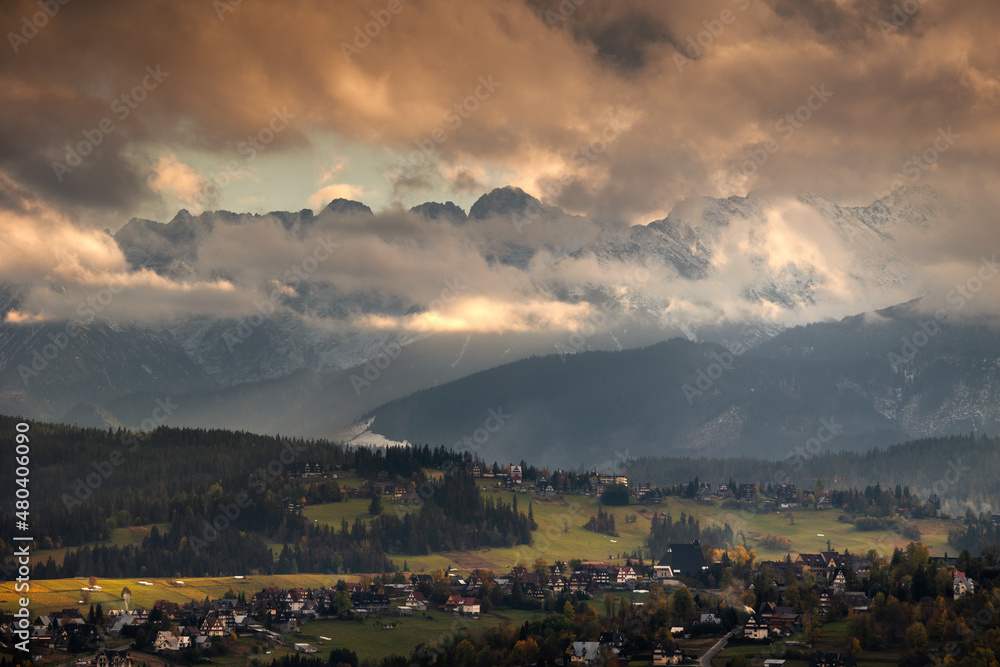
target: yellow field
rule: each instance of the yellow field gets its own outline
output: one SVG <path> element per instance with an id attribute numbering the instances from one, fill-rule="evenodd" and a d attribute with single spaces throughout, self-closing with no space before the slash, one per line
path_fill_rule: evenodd
<path id="1" fill-rule="evenodd" d="M 180 603 L 204 600 L 206 596 L 214 599 L 223 596 L 230 587 L 238 592 L 244 592 L 248 597 L 265 587 L 276 586 L 284 588 L 333 586 L 338 579 L 357 582 L 360 577 L 349 575 L 337 575 L 333 576 L 300 574 L 296 575 L 249 575 L 242 579 L 227 577 L 182 579 L 183 584 L 175 584 L 174 580 L 161 578 L 131 579 L 98 579 L 97 584 L 103 590 L 86 594 L 80 590 L 88 585 L 88 580 L 80 578 L 32 581 L 29 595 L 31 602 L 29 607 L 34 615 L 72 607 L 86 611 L 90 604 L 101 603 L 105 612 L 114 609 L 124 609 L 125 605 L 119 594 L 126 585 L 132 592 L 130 608 L 140 607 L 151 608 L 155 600 L 164 599 Z M 0 586 L 0 608 L 12 609 L 19 594 L 15 593 L 12 582 L 2 582 Z M 140 585 L 139 581 L 148 581 L 152 586 Z"/>
<path id="2" fill-rule="evenodd" d="M 792 557 L 802 552 L 816 552 L 827 549 L 827 539 L 835 550 L 862 554 L 872 547 L 885 554 L 908 541 L 888 531 L 858 532 L 851 525 L 837 521 L 838 510 L 803 510 L 791 512 L 795 523 L 790 523 L 787 511 L 759 514 L 723 509 L 716 504 L 673 498 L 657 506 L 636 505 L 604 509 L 614 514 L 619 537 L 595 534 L 582 527 L 599 509 L 596 499 L 569 494 L 558 500 L 535 500 L 531 506 L 538 526 L 532 546 L 439 553 L 423 556 L 391 554 L 392 561 L 411 572 L 431 572 L 452 567 L 464 573 L 480 567 L 502 573 L 517 563 L 530 565 L 538 556 L 549 561 L 579 559 L 623 562 L 625 555 L 644 546 L 654 511 L 671 514 L 678 521 L 682 512 L 698 519 L 703 527 L 728 523 L 736 532 L 742 530 L 750 547 L 756 550 L 758 559 L 783 559 L 787 553 L 757 548 L 757 540 L 771 533 L 789 538 Z M 32 609 L 37 613 L 100 602 L 106 610 L 124 607 L 119 595 L 124 585 L 132 589 L 132 606 L 150 607 L 157 598 L 180 602 L 219 597 L 230 587 L 251 594 L 266 586 L 331 586 L 339 578 L 357 581 L 357 576 L 293 575 L 254 575 L 241 580 L 225 577 L 184 580 L 184 585 L 174 585 L 169 578 L 146 578 L 153 586 L 140 586 L 135 579 L 98 581 L 103 590 L 84 598 L 80 589 L 88 583 L 83 578 L 32 582 Z M 355 500 L 307 508 L 307 517 L 339 526 L 341 519 L 368 518 L 366 501 Z M 951 523 L 940 520 L 922 520 L 917 523 L 933 556 L 950 551 L 945 539 Z M 114 541 L 141 540 L 150 527 L 135 527 L 115 530 Z M 0 608 L 11 608 L 15 599 L 12 583 L 0 584 Z M 385 500 L 385 511 L 415 511 Z M 527 510 L 530 496 L 517 494 L 519 509 Z M 511 503 L 514 493 L 487 494 Z M 52 552 L 36 551 L 36 558 L 45 558 Z M 636 515 L 636 523 L 625 523 L 628 515 Z"/>

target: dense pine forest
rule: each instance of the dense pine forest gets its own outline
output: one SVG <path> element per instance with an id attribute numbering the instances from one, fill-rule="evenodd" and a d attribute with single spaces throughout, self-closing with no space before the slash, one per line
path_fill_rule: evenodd
<path id="1" fill-rule="evenodd" d="M 247 572 L 390 572 L 395 568 L 386 553 L 421 555 L 437 551 L 530 544 L 533 520 L 514 506 L 481 494 L 473 478 L 465 472 L 471 456 L 428 445 L 380 450 L 345 447 L 336 443 L 231 431 L 160 427 L 149 434 L 31 423 L 32 531 L 41 536 L 39 548 L 67 548 L 64 562 L 39 563 L 33 576 L 209 576 Z M 994 471 L 1000 463 L 1000 439 L 967 436 L 913 442 L 867 453 L 822 453 L 777 463 L 755 459 L 642 459 L 631 467 L 631 481 L 673 482 L 676 495 L 694 495 L 698 479 L 760 483 L 762 491 L 782 481 L 825 479 L 834 505 L 853 516 L 858 529 L 883 529 L 898 507 L 909 507 L 915 518 L 942 508 L 968 520 L 951 532 L 949 543 L 976 552 L 999 539 L 988 511 L 1000 490 Z M 344 493 L 330 473 L 309 480 L 299 474 L 305 462 L 327 472 L 348 470 L 365 483 L 353 493 L 377 498 L 377 483 L 390 483 L 421 492 L 412 496 L 414 508 L 405 514 L 387 513 L 335 527 L 308 522 L 296 507 L 340 501 Z M 727 526 L 703 528 L 685 516 L 675 523 L 668 517 L 655 521 L 648 545 L 656 553 L 668 542 L 698 539 L 725 548 L 744 541 Z M 161 524 L 140 545 L 92 545 L 109 539 L 116 527 Z M 580 470 L 550 477 L 559 490 L 571 491 L 588 479 L 589 471 Z M 549 470 L 524 464 L 525 480 L 549 476 Z M 4 499 L 2 522 L 10 535 L 14 507 Z M 13 434 L 17 419 L 0 416 L 0 432 Z M 598 516 L 592 530 L 613 535 L 614 525 L 599 525 Z M 288 545 L 275 554 L 268 544 Z M 12 436 L 3 440 L 5 449 L 13 448 Z"/>
<path id="2" fill-rule="evenodd" d="M 1000 480 L 994 471 L 1000 468 L 1000 438 L 970 435 L 923 439 L 861 453 L 849 452 L 810 451 L 806 443 L 778 461 L 747 457 L 721 459 L 703 458 L 643 458 L 633 461 L 629 468 L 630 480 L 638 482 L 649 482 L 655 485 L 685 484 L 696 478 L 715 484 L 732 479 L 739 483 L 754 483 L 760 485 L 787 483 L 812 488 L 814 480 L 823 479 L 827 489 L 874 486 L 879 484 L 893 488 L 898 485 L 927 500 L 933 495 L 938 496 L 945 511 L 953 515 L 962 516 L 970 502 L 976 513 L 1000 506 Z"/>
<path id="3" fill-rule="evenodd" d="M 432 551 L 530 543 L 531 519 L 514 507 L 483 497 L 465 470 L 466 458 L 442 448 L 418 447 L 377 450 L 344 447 L 337 444 L 221 430 L 175 429 L 163 427 L 146 434 L 32 423 L 32 530 L 42 536 L 40 548 L 69 547 L 62 565 L 50 560 L 35 567 L 34 578 L 88 575 L 107 577 L 162 576 L 209 576 L 257 571 L 264 573 L 393 571 L 387 552 L 425 554 Z M 342 493 L 335 479 L 309 483 L 293 473 L 302 461 L 328 469 L 347 469 L 373 483 L 378 478 L 421 490 L 414 510 L 401 517 L 388 513 L 336 529 L 311 523 L 288 505 L 339 501 Z M 140 545 L 85 545 L 108 539 L 117 526 L 168 524 L 164 532 L 155 527 Z M 13 506 L 3 508 L 4 534 L 12 534 Z M 17 420 L 0 417 L 0 430 L 12 434 Z M 268 543 L 295 544 L 282 550 L 276 562 Z M 437 480 L 428 480 L 426 468 L 444 472 Z M 5 440 L 5 449 L 13 447 L 13 438 Z M 370 484 L 364 492 L 378 496 Z"/>

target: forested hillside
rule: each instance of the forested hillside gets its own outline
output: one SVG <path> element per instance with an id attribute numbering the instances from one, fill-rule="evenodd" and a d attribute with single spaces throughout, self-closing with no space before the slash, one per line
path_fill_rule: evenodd
<path id="1" fill-rule="evenodd" d="M 395 569 L 385 552 L 424 554 L 437 550 L 514 545 L 530 542 L 531 520 L 515 507 L 483 497 L 464 469 L 462 456 L 441 448 L 417 447 L 375 451 L 363 448 L 349 449 L 324 441 L 308 441 L 230 431 L 159 428 L 147 435 L 33 423 L 30 430 L 31 448 L 32 531 L 40 537 L 40 548 L 71 547 L 61 565 L 52 562 L 37 566 L 37 578 L 91 574 L 98 576 L 208 576 L 247 572 L 377 572 Z M 308 462 L 327 470 L 347 469 L 365 481 L 355 494 L 374 497 L 382 495 L 373 485 L 376 479 L 423 491 L 404 515 L 387 513 L 337 529 L 308 522 L 297 509 L 304 504 L 341 501 L 342 492 L 335 479 L 304 479 L 295 466 Z M 166 532 L 155 527 L 140 545 L 84 545 L 108 539 L 116 527 L 168 523 Z M 13 534 L 14 507 L 8 499 L 3 507 L 3 534 Z M 0 417 L 1 432 L 14 434 L 15 419 Z M 286 544 L 276 563 L 268 543 Z M 4 439 L 5 456 L 13 456 L 13 438 Z M 444 473 L 429 481 L 425 468 L 439 469 Z"/>

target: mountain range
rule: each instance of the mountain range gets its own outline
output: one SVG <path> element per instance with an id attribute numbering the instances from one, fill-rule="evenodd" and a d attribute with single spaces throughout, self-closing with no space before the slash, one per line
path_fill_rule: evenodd
<path id="1" fill-rule="evenodd" d="M 987 400 L 995 399 L 994 366 L 963 399 L 958 380 L 936 366 L 920 373 L 948 377 L 948 389 L 901 382 L 904 375 L 850 356 L 826 358 L 844 336 L 861 335 L 871 355 L 913 326 L 912 306 L 886 311 L 873 319 L 841 320 L 846 315 L 906 301 L 922 294 L 920 263 L 908 253 L 906 240 L 924 237 L 962 209 L 931 188 L 903 188 L 865 207 L 844 207 L 811 193 L 780 199 L 757 193 L 724 199 L 694 198 L 678 203 L 665 218 L 634 226 L 564 212 L 510 186 L 485 194 L 466 212 L 454 204 L 429 202 L 401 211 L 374 213 L 363 203 L 337 198 L 322 210 L 257 214 L 181 211 L 168 223 L 133 218 L 112 236 L 132 272 L 152 272 L 168 281 L 226 280 L 240 288 L 262 289 L 281 281 L 243 272 L 219 259 L 232 244 L 253 244 L 263 228 L 289 243 L 306 243 L 331 230 L 391 246 L 441 244 L 460 247 L 463 266 L 440 266 L 443 279 L 479 264 L 523 282 L 517 284 L 566 307 L 586 307 L 593 315 L 570 330 L 409 331 L 400 326 L 365 327 L 372 317 L 399 323 L 429 312 L 430 305 L 407 290 L 406 281 L 350 284 L 316 275 L 279 285 L 284 296 L 270 311 L 245 316 L 193 314 L 158 320 L 87 318 L 6 322 L 0 330 L 0 412 L 87 425 L 141 426 L 164 396 L 179 404 L 169 423 L 238 428 L 325 437 L 365 417 L 377 432 L 395 440 L 452 442 L 475 430 L 486 410 L 502 406 L 519 414 L 489 441 L 500 457 L 519 457 L 543 445 L 567 462 L 583 451 L 730 453 L 750 448 L 772 457 L 803 438 L 819 415 L 838 411 L 853 421 L 840 443 L 861 442 L 881 434 L 890 439 L 995 426 Z M 958 325 L 932 342 L 954 344 L 952 375 L 992 357 L 980 325 Z M 739 347 L 734 364 L 692 403 L 680 389 L 717 354 Z M 0 286 L 0 313 L 14 313 L 30 300 L 30 284 Z M 963 348 L 966 336 L 985 341 L 982 348 Z M 928 391 L 943 402 L 925 411 Z M 804 395 L 788 394 L 787 387 L 808 387 Z M 807 382 L 798 367 L 815 370 Z"/>

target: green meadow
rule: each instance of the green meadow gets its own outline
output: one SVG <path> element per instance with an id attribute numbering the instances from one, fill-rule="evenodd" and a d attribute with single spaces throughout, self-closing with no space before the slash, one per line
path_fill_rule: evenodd
<path id="1" fill-rule="evenodd" d="M 862 554 L 873 548 L 889 554 L 893 548 L 905 546 L 909 541 L 890 531 L 857 531 L 851 524 L 838 521 L 839 511 L 806 509 L 765 513 L 758 513 L 722 508 L 718 503 L 671 497 L 657 505 L 636 504 L 625 507 L 600 507 L 595 498 L 568 494 L 556 499 L 532 499 L 528 494 L 516 494 L 520 510 L 528 510 L 529 501 L 538 528 L 531 546 L 475 550 L 468 552 L 443 552 L 422 556 L 390 554 L 400 568 L 405 564 L 410 571 L 429 572 L 441 568 L 453 567 L 461 571 L 483 568 L 502 571 L 519 562 L 527 564 L 540 557 L 550 562 L 573 559 L 614 561 L 644 547 L 654 512 L 670 514 L 676 522 L 682 514 L 695 517 L 703 527 L 729 524 L 737 534 L 740 530 L 759 559 L 782 559 L 790 553 L 793 558 L 799 553 L 826 550 L 828 539 L 835 550 Z M 311 519 L 337 528 L 345 518 L 350 524 L 357 518 L 370 519 L 367 500 L 355 499 L 349 501 L 307 507 L 304 514 Z M 947 532 L 952 523 L 942 520 L 918 520 L 923 542 L 935 556 L 948 552 Z M 612 537 L 587 531 L 583 526 L 600 508 L 614 514 L 618 536 Z M 758 541 L 770 534 L 790 539 L 789 552 L 758 547 Z M 406 512 L 417 511 L 415 507 L 399 505 L 386 499 L 383 504 L 385 511 Z M 487 496 L 498 497 L 510 504 L 515 493 L 486 491 Z M 635 523 L 626 523 L 626 517 L 635 515 Z"/>

